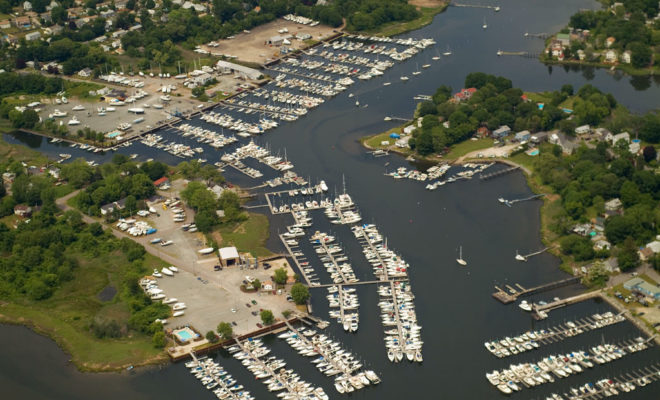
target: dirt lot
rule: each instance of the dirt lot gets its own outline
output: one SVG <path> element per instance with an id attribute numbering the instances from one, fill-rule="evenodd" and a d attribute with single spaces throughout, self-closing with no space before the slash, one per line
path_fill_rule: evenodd
<path id="1" fill-rule="evenodd" d="M 202 46 L 203 49 L 213 53 L 218 53 L 224 55 L 229 55 L 238 56 L 240 61 L 262 64 L 280 56 L 279 47 L 267 45 L 266 42 L 270 37 L 279 35 L 282 36 L 307 34 L 311 35 L 313 40 L 321 40 L 333 35 L 335 29 L 331 27 L 323 25 L 311 26 L 299 24 L 281 19 L 277 20 L 250 30 L 250 33 L 242 33 L 238 34 L 232 39 L 225 39 L 216 41 L 219 45 L 218 47 Z M 291 38 L 291 42 L 290 49 L 298 49 L 305 46 L 305 42 Z M 288 29 L 288 33 L 279 33 L 278 31 L 284 28 Z"/>

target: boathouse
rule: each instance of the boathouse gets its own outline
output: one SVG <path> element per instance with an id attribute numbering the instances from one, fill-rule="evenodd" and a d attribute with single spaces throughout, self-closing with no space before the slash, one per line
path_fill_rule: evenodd
<path id="1" fill-rule="evenodd" d="M 236 266 L 239 262 L 239 255 L 236 247 L 225 247 L 218 250 L 221 264 L 225 267 Z"/>

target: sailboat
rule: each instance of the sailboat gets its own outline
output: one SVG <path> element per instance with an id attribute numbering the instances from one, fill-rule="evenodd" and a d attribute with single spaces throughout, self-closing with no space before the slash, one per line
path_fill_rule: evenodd
<path id="1" fill-rule="evenodd" d="M 447 51 L 444 52 L 443 55 L 448 56 L 452 55 L 452 51 L 450 49 L 448 45 L 447 47 Z"/>
<path id="2" fill-rule="evenodd" d="M 462 266 L 466 266 L 467 264 L 467 263 L 462 257 L 462 246 L 460 246 L 459 253 L 459 258 L 457 259 L 456 260 L 458 264 Z"/>
<path id="3" fill-rule="evenodd" d="M 437 50 L 436 48 L 436 56 L 432 57 L 432 60 L 436 61 L 440 59 L 440 55 L 438 51 Z"/>
<path id="4" fill-rule="evenodd" d="M 421 74 L 421 71 L 419 71 L 419 67 L 417 63 L 416 66 L 417 65 L 416 67 L 417 69 L 411 73 L 415 76 Z"/>
<path id="5" fill-rule="evenodd" d="M 487 24 L 485 18 L 484 18 L 482 27 L 483 29 L 487 29 Z"/>
<path id="6" fill-rule="evenodd" d="M 516 253 L 515 259 L 519 261 L 527 261 L 527 258 L 522 255 L 519 254 L 517 250 Z"/>

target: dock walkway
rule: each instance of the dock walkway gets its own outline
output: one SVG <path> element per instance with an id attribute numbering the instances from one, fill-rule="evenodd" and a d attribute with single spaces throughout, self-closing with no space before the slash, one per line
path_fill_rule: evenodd
<path id="1" fill-rule="evenodd" d="M 380 254 L 377 250 L 375 246 L 372 244 L 370 239 L 366 232 L 360 226 L 360 232 L 362 236 L 360 241 L 364 241 L 366 245 L 376 256 L 379 262 L 382 267 L 383 274 L 376 277 L 383 281 L 389 281 L 386 265 Z"/>
<path id="2" fill-rule="evenodd" d="M 481 180 L 488 180 L 505 174 L 513 172 L 521 168 L 518 166 L 511 166 L 511 167 L 503 169 L 493 172 L 486 174 L 482 174 L 479 176 Z"/>
<path id="3" fill-rule="evenodd" d="M 233 391 L 230 388 L 222 378 L 213 374 L 213 371 L 210 370 L 209 366 L 203 363 L 200 363 L 200 361 L 192 350 L 189 354 L 196 364 L 201 367 L 205 374 L 211 378 L 228 394 L 228 398 L 232 400 L 241 400 L 241 398 Z M 213 362 L 212 366 L 217 366 L 217 364 Z"/>
<path id="4" fill-rule="evenodd" d="M 281 233 L 279 236 L 288 253 L 293 260 L 301 274 L 307 285 L 311 287 L 319 287 L 316 285 L 312 285 L 312 283 L 306 272 L 303 268 L 297 256 L 295 255 L 290 246 L 287 242 L 287 240 Z"/>
<path id="5" fill-rule="evenodd" d="M 516 301 L 518 297 L 522 297 L 549 290 L 580 282 L 580 277 L 569 277 L 561 280 L 540 285 L 527 289 L 524 288 L 520 285 L 516 284 L 520 290 L 517 290 L 507 285 L 510 293 L 507 292 L 496 286 L 497 292 L 493 293 L 492 296 L 504 304 L 508 304 Z"/>
<path id="6" fill-rule="evenodd" d="M 265 363 L 249 349 L 239 340 L 237 338 L 236 340 L 237 345 L 244 351 L 250 354 L 251 358 L 260 365 L 263 370 L 270 374 L 270 376 L 274 379 L 290 393 L 295 394 L 293 387 L 289 385 L 289 382 L 283 379 L 281 379 L 277 373 Z"/>
<path id="7" fill-rule="evenodd" d="M 544 319 L 548 317 L 547 313 L 552 310 L 583 301 L 596 297 L 600 296 L 602 290 L 597 290 L 585 293 L 584 293 L 555 301 L 541 306 L 533 305 L 532 315 L 535 319 L 539 320 Z"/>

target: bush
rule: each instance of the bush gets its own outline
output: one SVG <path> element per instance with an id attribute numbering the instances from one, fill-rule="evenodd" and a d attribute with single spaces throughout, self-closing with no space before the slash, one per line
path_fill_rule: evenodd
<path id="1" fill-rule="evenodd" d="M 266 325 L 271 325 L 274 321 L 274 316 L 271 310 L 262 310 L 260 314 L 262 322 Z"/>
<path id="2" fill-rule="evenodd" d="M 297 305 L 301 305 L 306 303 L 310 296 L 309 291 L 307 287 L 301 283 L 295 283 L 291 289 L 291 295 L 294 301 Z"/>
<path id="3" fill-rule="evenodd" d="M 230 339 L 233 335 L 233 330 L 231 324 L 227 322 L 222 322 L 218 324 L 217 331 L 223 339 Z"/>
<path id="4" fill-rule="evenodd" d="M 167 340 L 164 332 L 160 331 L 153 333 L 152 340 L 153 346 L 160 349 L 164 348 L 167 342 Z"/>
<path id="5" fill-rule="evenodd" d="M 205 336 L 207 340 L 211 343 L 215 343 L 218 342 L 219 339 L 217 335 L 212 331 L 208 331 Z"/>

